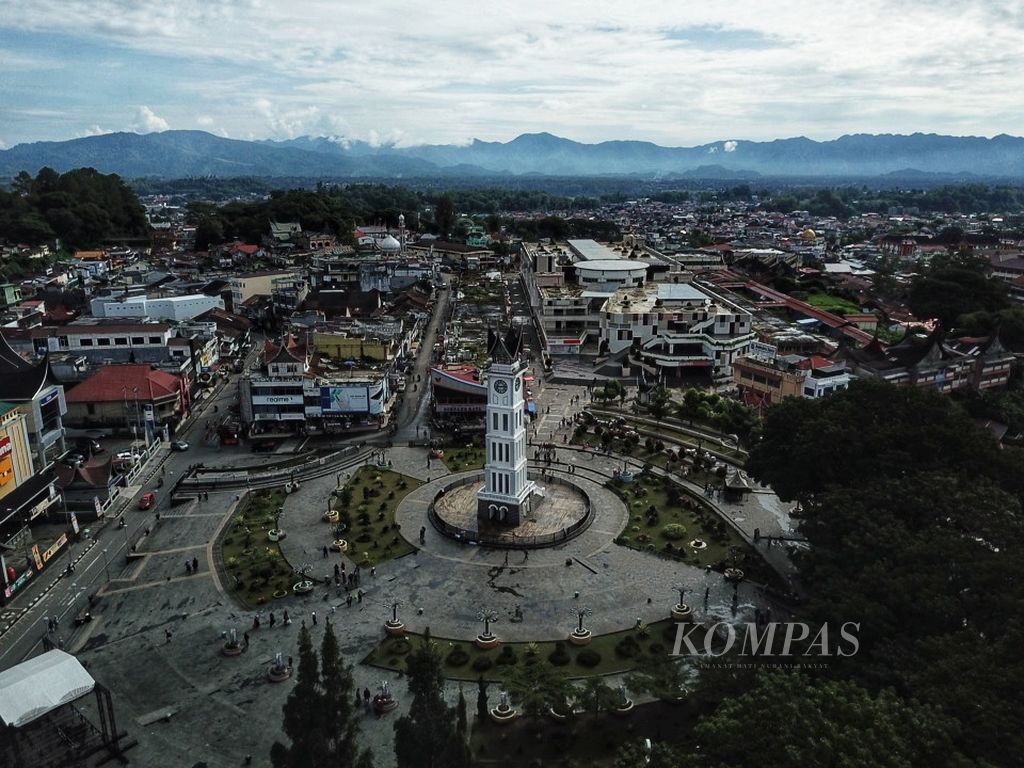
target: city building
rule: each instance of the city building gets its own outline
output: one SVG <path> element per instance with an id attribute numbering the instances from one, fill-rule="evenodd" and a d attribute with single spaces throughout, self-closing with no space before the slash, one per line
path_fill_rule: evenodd
<path id="1" fill-rule="evenodd" d="M 107 365 L 67 392 L 67 424 L 76 428 L 110 428 L 129 432 L 139 439 L 154 439 L 157 426 L 174 425 L 188 414 L 191 403 L 189 383 L 180 377 L 146 364 Z"/>
<path id="2" fill-rule="evenodd" d="M 236 311 L 247 301 L 255 296 L 271 296 L 272 294 L 275 280 L 284 280 L 292 277 L 292 272 L 287 270 L 264 270 L 228 276 L 227 282 L 231 293 L 232 305 L 231 311 Z"/>
<path id="3" fill-rule="evenodd" d="M 319 352 L 289 336 L 280 343 L 266 341 L 264 356 L 265 362 L 262 371 L 247 373 L 240 383 L 241 417 L 250 434 L 267 437 L 317 433 L 332 434 L 356 431 L 376 431 L 386 427 L 393 402 L 385 366 L 361 367 L 357 361 L 345 362 L 324 359 Z"/>
<path id="4" fill-rule="evenodd" d="M 60 515 L 60 496 L 57 491 L 52 467 L 37 470 L 30 438 L 28 420 L 25 413 L 15 404 L 0 402 L 0 586 L 0 605 L 22 587 L 49 562 L 67 541 L 67 537 L 57 536 L 54 542 L 38 542 L 33 538 L 32 523 L 48 521 L 54 515 Z"/>
<path id="5" fill-rule="evenodd" d="M 218 296 L 209 296 L 201 294 L 152 298 L 144 296 L 117 297 L 107 296 L 93 298 L 90 303 L 91 313 L 95 318 L 148 318 L 152 320 L 167 320 L 175 322 L 188 321 L 212 309 L 225 309 L 224 300 Z"/>
<path id="6" fill-rule="evenodd" d="M 628 289 L 619 289 L 605 301 L 600 310 L 599 350 L 601 354 L 615 355 L 629 349 L 634 358 L 650 368 L 655 377 L 664 380 L 689 378 L 691 374 L 708 375 L 716 381 L 731 378 L 733 362 L 744 354 L 755 337 L 751 327 L 752 314 L 707 288 L 688 283 L 659 283 Z"/>
<path id="7" fill-rule="evenodd" d="M 34 464 L 39 470 L 47 468 L 66 452 L 63 417 L 67 410 L 63 387 L 53 381 L 48 360 L 45 356 L 37 363 L 30 363 L 16 353 L 9 345 L 4 337 L 0 335 L 0 401 L 15 404 L 25 414 L 30 446 Z"/>
<path id="8" fill-rule="evenodd" d="M 843 360 L 837 361 L 823 356 L 779 355 L 773 347 L 755 341 L 751 355 L 737 358 L 733 363 L 733 380 L 746 402 L 756 407 L 779 403 L 784 397 L 801 397 L 809 399 L 818 399 L 834 392 L 846 389 L 852 378 Z"/>
<path id="9" fill-rule="evenodd" d="M 932 387 L 944 393 L 968 389 L 982 390 L 1006 388 L 1015 358 L 1003 345 L 997 336 L 974 343 L 947 342 L 943 330 L 939 327 L 926 337 L 909 334 L 897 344 L 884 348 L 876 338 L 863 348 L 842 347 L 838 352 L 857 376 L 876 378 L 898 385 Z"/>

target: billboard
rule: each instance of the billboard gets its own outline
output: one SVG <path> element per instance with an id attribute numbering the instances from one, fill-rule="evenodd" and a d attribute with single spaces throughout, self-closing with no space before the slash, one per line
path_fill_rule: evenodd
<path id="1" fill-rule="evenodd" d="M 329 386 L 321 387 L 321 408 L 324 413 L 367 413 L 370 409 L 368 389 L 364 384 L 363 386 Z"/>

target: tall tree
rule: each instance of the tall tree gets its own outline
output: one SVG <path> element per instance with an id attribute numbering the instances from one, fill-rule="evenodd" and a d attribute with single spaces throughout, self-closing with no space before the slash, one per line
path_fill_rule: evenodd
<path id="1" fill-rule="evenodd" d="M 290 747 L 276 741 L 271 750 L 271 762 L 275 768 L 307 768 L 311 766 L 328 765 L 340 768 L 372 768 L 372 757 L 368 750 L 358 750 L 356 743 L 358 727 L 353 717 L 353 684 L 350 669 L 344 664 L 332 626 L 327 623 L 319 661 L 306 626 L 302 627 L 299 634 L 299 663 L 296 684 L 285 703 L 283 729 L 291 742 Z"/>
<path id="2" fill-rule="evenodd" d="M 408 713 L 394 724 L 396 761 L 399 768 L 463 768 L 469 765 L 468 745 L 457 727 L 455 708 L 448 706 L 443 697 L 442 659 L 435 643 L 427 633 L 420 643 L 407 657 L 407 676 L 409 691 L 412 697 Z"/>

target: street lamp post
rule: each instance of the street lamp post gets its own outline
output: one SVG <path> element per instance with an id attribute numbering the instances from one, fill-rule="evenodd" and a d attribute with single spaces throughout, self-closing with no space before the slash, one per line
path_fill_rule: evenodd
<path id="1" fill-rule="evenodd" d="M 102 549 L 102 553 L 104 558 L 104 565 L 106 580 L 108 583 L 110 580 L 109 565 L 108 554 L 108 550 L 106 547 Z"/>

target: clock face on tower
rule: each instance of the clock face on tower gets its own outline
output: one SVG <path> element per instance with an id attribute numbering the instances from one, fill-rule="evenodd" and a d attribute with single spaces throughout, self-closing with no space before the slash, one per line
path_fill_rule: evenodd
<path id="1" fill-rule="evenodd" d="M 497 393 L 501 394 L 505 394 L 508 390 L 508 385 L 506 381 L 498 379 L 494 385 L 494 389 Z"/>
<path id="2" fill-rule="evenodd" d="M 520 378 L 516 378 L 514 383 L 514 387 L 517 392 L 520 390 L 522 382 Z"/>

